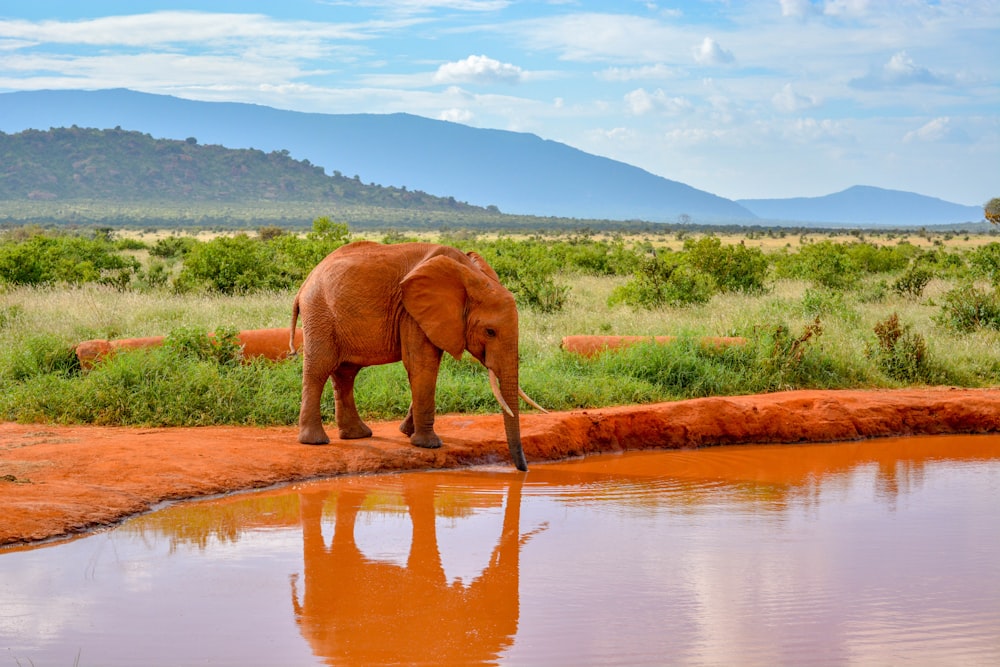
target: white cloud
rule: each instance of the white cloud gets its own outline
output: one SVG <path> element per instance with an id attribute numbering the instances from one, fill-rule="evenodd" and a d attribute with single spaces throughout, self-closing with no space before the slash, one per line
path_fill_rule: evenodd
<path id="1" fill-rule="evenodd" d="M 801 95 L 794 90 L 791 83 L 788 83 L 777 93 L 772 98 L 772 105 L 779 111 L 787 113 L 794 113 L 813 108 L 819 105 L 819 100 L 815 97 L 811 96 Z"/>
<path id="2" fill-rule="evenodd" d="M 797 18 L 803 18 L 815 12 L 815 9 L 810 0 L 780 0 L 780 3 L 783 16 L 789 16 Z"/>
<path id="3" fill-rule="evenodd" d="M 955 127 L 950 117 L 938 117 L 926 123 L 916 130 L 906 133 L 903 139 L 904 143 L 931 143 L 948 142 L 963 143 L 969 140 L 968 135 L 960 129 Z"/>
<path id="4" fill-rule="evenodd" d="M 636 80 L 657 80 L 670 79 L 679 76 L 679 71 L 662 63 L 635 67 L 611 67 L 596 73 L 597 78 L 607 81 L 625 82 Z"/>
<path id="5" fill-rule="evenodd" d="M 468 124 L 474 119 L 474 113 L 467 109 L 455 108 L 447 109 L 438 114 L 438 119 L 450 122 Z"/>
<path id="6" fill-rule="evenodd" d="M 824 14 L 837 17 L 858 17 L 866 15 L 870 12 L 871 0 L 827 0 L 824 4 Z"/>
<path id="7" fill-rule="evenodd" d="M 919 84 L 930 85 L 947 85 L 949 81 L 947 77 L 934 73 L 926 67 L 917 65 L 905 50 L 898 52 L 891 56 L 889 60 L 880 70 L 872 71 L 866 76 L 854 79 L 850 82 L 850 86 L 861 89 L 875 89 Z"/>
<path id="8" fill-rule="evenodd" d="M 696 62 L 703 65 L 720 65 L 732 63 L 735 59 L 732 53 L 724 49 L 713 38 L 705 37 L 700 46 L 693 48 L 693 55 Z"/>
<path id="9" fill-rule="evenodd" d="M 693 105 L 689 100 L 683 97 L 672 97 L 666 94 L 663 90 L 659 89 L 651 93 L 640 87 L 626 94 L 624 98 L 627 106 L 631 113 L 635 115 L 644 115 L 651 112 L 659 112 L 671 114 L 683 113 L 692 109 Z"/>
<path id="10" fill-rule="evenodd" d="M 504 63 L 483 55 L 472 55 L 464 60 L 446 63 L 440 66 L 434 75 L 434 82 L 439 83 L 481 83 L 485 84 L 502 83 L 516 84 L 522 80 L 523 72 L 521 68 L 512 64 Z"/>

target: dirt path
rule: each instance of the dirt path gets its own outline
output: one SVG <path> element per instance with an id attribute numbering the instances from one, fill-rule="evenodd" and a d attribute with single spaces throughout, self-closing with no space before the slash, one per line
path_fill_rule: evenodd
<path id="1" fill-rule="evenodd" d="M 486 463 L 510 465 L 500 416 L 439 416 L 436 427 L 446 445 L 437 451 L 412 448 L 393 422 L 373 424 L 373 439 L 334 442 L 326 447 L 299 446 L 294 427 L 121 428 L 117 427 L 0 424 L 0 546 L 66 536 L 113 523 L 150 509 L 160 502 L 243 490 L 322 476 L 457 467 Z M 893 391 L 794 391 L 755 396 L 706 398 L 669 403 L 522 416 L 522 439 L 529 463 L 591 453 L 637 449 L 693 447 L 722 444 L 819 442 L 895 435 L 1000 432 L 1000 390 L 940 389 Z"/>

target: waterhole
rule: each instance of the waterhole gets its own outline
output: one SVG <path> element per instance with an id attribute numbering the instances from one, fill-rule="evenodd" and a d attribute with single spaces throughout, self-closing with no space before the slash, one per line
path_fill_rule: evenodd
<path id="1" fill-rule="evenodd" d="M 630 665 L 653 664 L 1000 664 L 1000 435 L 875 440 L 848 444 L 732 447 L 601 456 L 533 467 L 525 476 L 505 468 L 341 478 L 174 506 L 130 520 L 114 529 L 52 546 L 0 551 L 0 665 L 375 665 L 379 664 Z"/>

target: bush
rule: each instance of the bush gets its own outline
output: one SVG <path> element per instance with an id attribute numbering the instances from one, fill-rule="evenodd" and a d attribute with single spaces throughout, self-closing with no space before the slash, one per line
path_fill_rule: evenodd
<path id="1" fill-rule="evenodd" d="M 242 362 L 242 349 L 239 341 L 238 330 L 231 328 L 219 328 L 210 337 L 204 329 L 193 327 L 183 327 L 171 331 L 164 341 L 164 347 L 181 356 L 203 361 L 211 361 L 223 366 L 233 366 Z"/>
<path id="2" fill-rule="evenodd" d="M 189 251 L 180 274 L 173 284 L 178 291 L 185 292 L 200 288 L 225 294 L 237 294 L 263 289 L 276 289 L 288 286 L 276 280 L 274 254 L 267 245 L 244 234 L 240 234 L 230 237 L 224 236 L 196 245 Z"/>
<path id="3" fill-rule="evenodd" d="M 947 292 L 942 299 L 941 312 L 935 319 L 939 324 L 959 332 L 970 332 L 983 328 L 1000 329 L 1000 299 L 995 288 L 992 292 L 986 292 L 979 289 L 971 282 L 966 282 Z"/>
<path id="4" fill-rule="evenodd" d="M 972 269 L 974 275 L 987 279 L 995 287 L 1000 285 L 1000 243 L 994 242 L 977 248 L 970 253 L 968 258 L 969 264 Z"/>
<path id="5" fill-rule="evenodd" d="M 625 284 L 614 289 L 608 300 L 608 306 L 614 306 L 620 303 L 636 308 L 654 309 L 666 306 L 679 307 L 695 304 L 707 303 L 716 291 L 716 286 L 712 277 L 695 269 L 684 262 L 682 258 L 669 256 L 648 258 L 642 261 L 633 278 Z"/>
<path id="6" fill-rule="evenodd" d="M 917 298 L 921 296 L 924 289 L 934 275 L 932 270 L 923 266 L 918 261 L 910 264 L 906 271 L 892 284 L 893 291 L 902 296 L 910 298 Z"/>
<path id="7" fill-rule="evenodd" d="M 874 345 L 869 344 L 866 350 L 867 356 L 873 359 L 887 376 L 902 382 L 913 382 L 928 379 L 930 369 L 928 352 L 925 340 L 920 334 L 911 332 L 908 326 L 901 324 L 898 315 L 894 313 L 891 317 L 873 326 L 876 340 Z"/>
<path id="8" fill-rule="evenodd" d="M 754 248 L 748 248 L 742 243 L 734 245 L 722 245 L 720 238 L 709 236 L 696 241 L 688 238 L 684 243 L 684 249 L 689 263 L 694 269 L 712 277 L 719 290 L 732 292 L 759 293 L 763 291 L 768 270 L 768 261 L 761 250 Z"/>
<path id="9" fill-rule="evenodd" d="M 803 246 L 798 253 L 781 255 L 777 259 L 777 270 L 780 277 L 794 278 L 812 281 L 816 286 L 834 289 L 851 289 L 860 281 L 861 270 L 849 254 L 847 246 L 825 240 L 820 242 Z"/>
<path id="10" fill-rule="evenodd" d="M 0 244 L 0 283 L 19 285 L 35 285 L 61 283 L 70 284 L 80 284 L 88 282 L 99 282 L 120 287 L 126 286 L 139 267 L 138 261 L 131 257 L 119 254 L 108 240 L 100 239 L 90 239 L 74 236 L 51 236 L 39 234 L 22 241 L 7 241 Z"/>
<path id="11" fill-rule="evenodd" d="M 549 250 L 545 244 L 533 240 L 517 242 L 507 238 L 501 238 L 491 242 L 476 243 L 475 249 L 497 273 L 501 283 L 514 295 L 518 304 L 540 312 L 558 312 L 564 307 L 568 296 L 569 288 L 556 282 L 555 277 L 561 267 L 557 255 Z"/>

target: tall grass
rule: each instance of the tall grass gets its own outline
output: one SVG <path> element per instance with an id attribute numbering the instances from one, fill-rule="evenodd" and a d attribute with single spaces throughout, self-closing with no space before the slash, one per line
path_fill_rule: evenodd
<path id="1" fill-rule="evenodd" d="M 797 388 L 870 388 L 928 384 L 987 386 L 1000 383 L 1000 331 L 986 327 L 967 332 L 947 325 L 941 309 L 962 280 L 936 277 L 917 295 L 890 288 L 897 276 L 876 277 L 851 290 L 835 290 L 798 279 L 771 280 L 762 294 L 717 293 L 706 304 L 651 310 L 608 305 L 608 298 L 626 277 L 562 274 L 555 279 L 566 288 L 566 307 L 553 313 L 521 309 L 521 384 L 538 402 L 554 410 L 661 401 L 700 396 L 766 392 Z M 288 326 L 292 293 L 287 291 L 228 296 L 197 294 L 179 295 L 169 291 L 121 292 L 109 287 L 90 285 L 72 288 L 7 288 L 0 293 L 0 420 L 142 425 L 294 424 L 298 415 L 302 360 L 231 365 L 193 355 L 177 345 L 119 354 L 87 372 L 80 369 L 71 350 L 79 340 L 168 334 L 181 329 L 260 328 Z M 437 391 L 438 412 L 497 412 L 483 368 L 467 357 L 457 362 L 445 355 Z M 358 377 L 357 401 L 365 419 L 401 419 L 411 400 L 401 364 L 364 369 Z M 676 335 L 682 340 L 667 347 L 645 344 L 588 360 L 560 350 L 561 337 L 573 334 Z M 878 352 L 877 326 L 894 315 L 910 335 L 922 338 L 924 359 L 911 374 L 898 374 L 904 359 L 885 359 L 893 350 Z M 701 336 L 743 335 L 747 345 L 719 348 L 701 346 Z M 332 390 L 324 397 L 325 420 L 333 421 Z"/>

